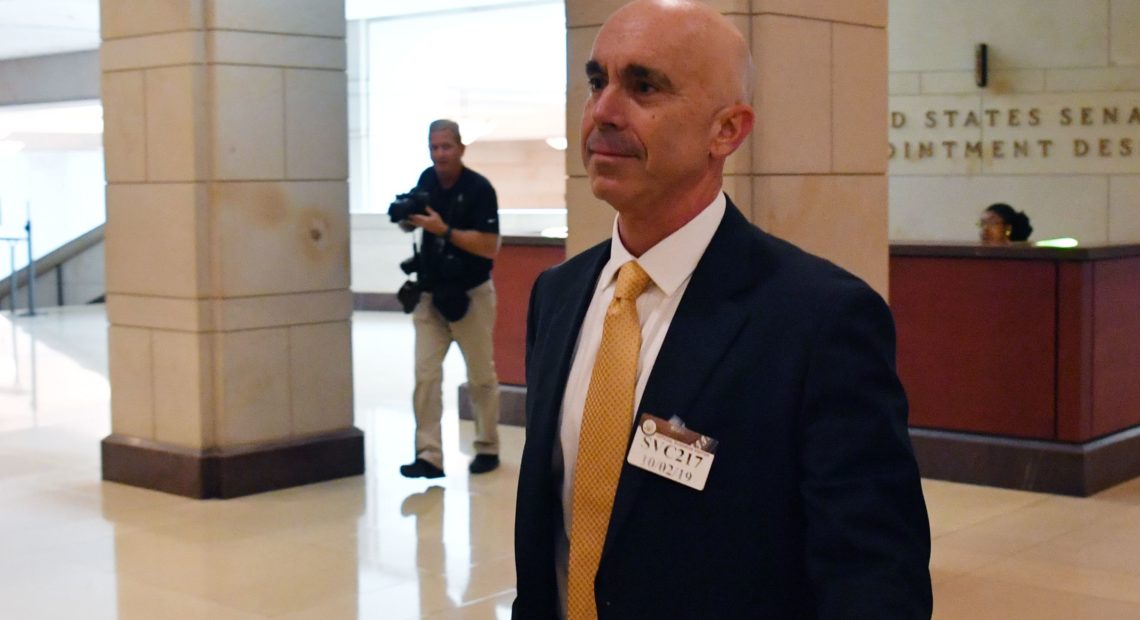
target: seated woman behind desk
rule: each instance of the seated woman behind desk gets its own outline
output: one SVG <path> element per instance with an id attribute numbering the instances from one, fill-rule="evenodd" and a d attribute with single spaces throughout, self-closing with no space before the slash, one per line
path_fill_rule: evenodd
<path id="1" fill-rule="evenodd" d="M 995 203 L 986 209 L 978 223 L 980 240 L 983 244 L 992 245 L 1003 245 L 1013 242 L 1027 241 L 1033 229 L 1026 214 L 1015 210 L 1007 204 L 1001 203 Z"/>

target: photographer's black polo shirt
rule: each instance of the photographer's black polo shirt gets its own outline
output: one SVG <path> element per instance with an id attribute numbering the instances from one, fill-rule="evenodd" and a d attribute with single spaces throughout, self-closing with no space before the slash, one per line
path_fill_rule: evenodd
<path id="1" fill-rule="evenodd" d="M 456 230 L 470 230 L 499 234 L 499 225 L 496 193 L 489 180 L 468 168 L 463 168 L 457 181 L 450 189 L 441 188 L 434 168 L 429 167 L 421 175 L 416 187 L 427 192 L 431 195 L 430 207 L 439 213 L 444 222 Z M 459 285 L 465 290 L 475 287 L 489 279 L 493 261 L 467 252 L 424 230 L 418 280 L 424 290 L 432 290 L 438 282 L 447 282 Z M 445 261 L 456 261 L 458 268 L 444 266 Z"/>

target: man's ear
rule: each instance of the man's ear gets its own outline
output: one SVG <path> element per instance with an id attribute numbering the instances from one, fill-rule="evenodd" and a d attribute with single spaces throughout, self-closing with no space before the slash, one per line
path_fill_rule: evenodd
<path id="1" fill-rule="evenodd" d="M 754 126 L 756 116 L 750 105 L 738 103 L 720 110 L 714 119 L 710 144 L 710 153 L 712 157 L 722 159 L 726 158 L 736 150 L 750 134 Z"/>

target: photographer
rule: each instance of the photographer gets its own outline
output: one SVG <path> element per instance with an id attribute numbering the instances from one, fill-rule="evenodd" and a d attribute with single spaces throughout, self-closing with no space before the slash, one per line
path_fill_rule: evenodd
<path id="1" fill-rule="evenodd" d="M 429 142 L 432 165 L 421 174 L 415 192 L 401 197 L 388 212 L 406 230 L 423 229 L 422 247 L 409 267 L 416 269 L 421 294 L 413 314 L 415 330 L 415 388 L 413 397 L 416 421 L 415 460 L 399 469 L 404 477 L 438 478 L 444 475 L 441 428 L 442 406 L 442 362 L 452 342 L 458 342 L 467 366 L 468 384 L 474 412 L 476 457 L 470 463 L 469 472 L 478 474 L 493 470 L 499 466 L 497 424 L 499 412 L 499 387 L 493 359 L 492 332 L 496 315 L 496 297 L 490 275 L 493 259 L 499 250 L 499 230 L 496 192 L 486 178 L 462 165 L 464 149 L 457 122 L 438 119 L 429 125 Z"/>

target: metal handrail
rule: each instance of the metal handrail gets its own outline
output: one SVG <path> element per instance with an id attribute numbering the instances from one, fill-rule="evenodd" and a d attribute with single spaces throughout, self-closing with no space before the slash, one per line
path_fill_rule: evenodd
<path id="1" fill-rule="evenodd" d="M 23 316 L 35 316 L 35 260 L 32 247 L 31 236 L 31 223 L 30 218 L 25 225 L 25 237 L 0 237 L 0 241 L 8 242 L 11 271 L 9 278 L 10 283 L 8 293 L 11 311 L 14 318 L 16 311 L 17 276 L 19 271 L 15 266 L 15 256 L 16 246 L 21 242 L 26 242 L 28 250 L 27 280 L 28 311 Z"/>
<path id="2" fill-rule="evenodd" d="M 36 259 L 35 264 L 35 274 L 37 278 L 42 277 L 54 270 L 58 272 L 64 264 L 79 255 L 104 241 L 104 225 L 100 224 L 54 250 Z M 26 270 L 21 269 L 15 282 L 17 286 L 22 285 L 30 275 Z M 7 279 L 0 277 L 0 298 L 7 294 L 6 288 L 10 286 Z M 17 238 L 21 241 L 25 238 L 21 236 Z M 62 296 L 58 301 L 62 305 Z"/>
<path id="3" fill-rule="evenodd" d="M 11 272 L 9 278 L 10 283 L 9 288 L 9 294 L 8 294 L 12 315 L 15 316 L 16 310 L 16 304 L 15 293 L 17 285 L 17 277 L 18 271 L 15 266 L 15 254 L 17 245 L 25 239 L 22 237 L 0 237 L 0 241 L 7 242 L 9 249 L 9 255 Z"/>

